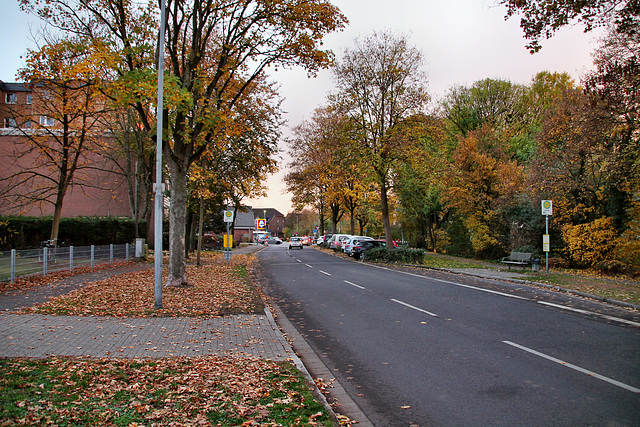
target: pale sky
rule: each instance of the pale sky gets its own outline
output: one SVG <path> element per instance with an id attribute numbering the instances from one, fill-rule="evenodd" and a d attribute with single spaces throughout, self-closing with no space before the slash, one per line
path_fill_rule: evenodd
<path id="1" fill-rule="evenodd" d="M 332 0 L 350 20 L 348 27 L 342 32 L 330 35 L 325 40 L 324 46 L 333 50 L 339 61 L 345 48 L 352 46 L 355 38 L 367 36 L 373 31 L 390 31 L 407 35 L 411 44 L 421 50 L 425 58 L 424 70 L 428 77 L 428 86 L 435 102 L 453 85 L 468 85 L 485 78 L 502 78 L 517 83 L 529 83 L 534 75 L 541 71 L 567 72 L 577 80 L 593 66 L 591 54 L 597 46 L 598 33 L 583 33 L 582 27 L 564 28 L 551 39 L 542 42 L 542 51 L 531 56 L 526 49 L 518 17 L 504 21 L 505 7 L 496 5 L 496 0 Z M 322 71 L 317 78 L 310 80 L 302 70 L 285 70 L 274 74 L 273 78 L 280 82 L 288 125 L 282 135 L 290 136 L 290 128 L 311 117 L 314 109 L 325 104 L 326 95 L 333 90 L 331 71 Z M 30 25 L 36 30 L 39 24 L 37 20 L 20 11 L 17 0 L 2 0 L 3 24 L 0 28 L 0 44 L 2 55 L 0 63 L 0 80 L 7 82 L 16 81 L 16 71 L 25 64 L 21 58 L 27 48 L 35 48 L 30 35 Z M 280 172 L 269 179 L 269 198 L 246 201 L 255 207 L 273 207 L 285 214 L 291 211 L 290 195 L 283 193 L 284 186 L 282 179 L 287 172 L 285 156 Z M 286 146 L 280 146 L 286 152 Z"/>

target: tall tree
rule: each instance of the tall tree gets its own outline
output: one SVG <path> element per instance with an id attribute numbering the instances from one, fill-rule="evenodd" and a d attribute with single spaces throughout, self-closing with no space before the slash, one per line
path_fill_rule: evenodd
<path id="1" fill-rule="evenodd" d="M 440 118 L 424 116 L 416 116 L 407 121 L 402 125 L 411 129 L 403 133 L 411 136 L 403 148 L 403 160 L 396 170 L 396 174 L 394 178 L 396 191 L 400 202 L 399 212 L 405 229 L 409 234 L 412 244 L 421 248 L 426 247 L 436 251 L 439 245 L 438 237 L 441 233 L 440 228 L 446 217 L 447 210 L 442 199 L 442 195 L 446 180 L 444 177 L 448 171 L 448 160 L 450 156 L 450 145 L 448 144 L 445 120 Z"/>
<path id="2" fill-rule="evenodd" d="M 406 37 L 393 35 L 389 33 L 374 33 L 366 38 L 356 40 L 354 49 L 347 49 L 343 58 L 334 69 L 338 92 L 332 99 L 338 109 L 351 119 L 354 129 L 352 147 L 375 178 L 379 195 L 387 245 L 391 248 L 393 238 L 391 232 L 389 201 L 389 193 L 392 187 L 391 172 L 399 152 L 398 139 L 392 137 L 392 129 L 404 118 L 422 112 L 429 98 L 426 89 L 426 79 L 422 70 L 423 58 L 421 52 L 410 45 Z"/>
<path id="3" fill-rule="evenodd" d="M 500 4 L 507 7 L 506 19 L 516 15 L 522 15 L 520 25 L 526 38 L 530 40 L 526 47 L 533 53 L 541 49 L 540 41 L 542 38 L 549 39 L 562 27 L 578 22 L 585 26 L 585 33 L 597 27 L 612 24 L 619 34 L 632 34 L 636 32 L 640 17 L 640 2 L 636 0 L 500 0 Z"/>
<path id="4" fill-rule="evenodd" d="M 33 116 L 30 112 L 17 112 L 16 122 L 20 125 L 15 130 L 24 136 L 14 147 L 14 160 L 22 165 L 19 170 L 9 178 L 9 183 L 6 188 L 17 204 L 32 204 L 53 203 L 53 217 L 50 239 L 57 244 L 59 226 L 65 197 L 72 186 L 79 187 L 97 185 L 91 178 L 89 172 L 102 167 L 98 150 L 100 140 L 104 140 L 104 129 L 101 125 L 101 119 L 108 114 L 105 98 L 101 96 L 93 67 L 93 59 L 83 44 L 73 40 L 53 41 L 37 51 L 28 51 L 25 68 L 19 70 L 19 75 L 32 88 L 32 106 L 39 116 Z M 25 186 L 29 186 L 29 191 L 25 191 Z"/>
<path id="5" fill-rule="evenodd" d="M 476 255 L 495 258 L 507 250 L 504 237 L 508 225 L 505 220 L 505 213 L 512 204 L 514 196 L 522 186 L 523 168 L 510 158 L 505 141 L 493 132 L 490 126 L 486 125 L 479 130 L 469 133 L 465 138 L 461 137 L 458 146 L 453 152 L 450 172 L 447 176 L 444 198 L 447 204 L 461 214 L 463 223 L 470 232 L 473 249 Z"/>
<path id="6" fill-rule="evenodd" d="M 614 31 L 610 31 L 594 54 L 594 62 L 596 69 L 587 75 L 583 82 L 585 90 L 599 107 L 605 121 L 611 124 L 611 131 L 608 136 L 607 148 L 617 154 L 615 184 L 610 187 L 611 204 L 616 207 L 616 212 L 609 212 L 615 218 L 617 229 L 623 229 L 627 210 L 630 202 L 638 188 L 637 184 L 640 180 L 640 24 L 634 34 L 620 34 Z"/>
<path id="7" fill-rule="evenodd" d="M 509 141 L 509 145 L 512 155 L 525 162 L 534 150 L 534 141 L 532 137 L 534 130 L 535 118 L 529 95 L 530 91 L 527 86 L 515 84 L 506 80 L 484 79 L 474 83 L 471 87 L 458 86 L 452 87 L 441 103 L 445 117 L 452 123 L 455 134 L 461 134 L 465 137 L 471 132 L 486 126 L 490 127 L 503 138 Z"/>
<path id="8" fill-rule="evenodd" d="M 291 161 L 290 166 L 291 172 L 284 176 L 288 191 L 293 193 L 292 200 L 296 209 L 300 210 L 305 206 L 313 206 L 318 210 L 320 221 L 323 228 L 325 208 L 329 208 L 332 222 L 332 233 L 336 232 L 337 224 L 344 213 L 343 199 L 345 194 L 345 184 L 341 179 L 342 175 L 340 169 L 343 165 L 341 154 L 346 143 L 344 138 L 348 135 L 344 131 L 349 122 L 332 107 L 322 107 L 316 109 L 312 118 L 302 123 L 294 128 L 294 138 L 289 141 Z"/>
<path id="9" fill-rule="evenodd" d="M 347 19 L 333 6 L 325 0 L 169 0 L 167 4 L 166 49 L 162 56 L 166 63 L 167 103 L 164 107 L 166 142 L 163 147 L 171 182 L 170 237 L 170 257 L 167 284 L 178 286 L 187 284 L 184 248 L 188 173 L 192 165 L 208 150 L 215 150 L 219 129 L 244 96 L 256 88 L 256 81 L 271 66 L 277 67 L 302 66 L 312 74 L 331 63 L 331 52 L 319 49 L 324 34 L 343 28 Z M 117 60 L 114 64 L 119 75 L 119 89 L 126 94 L 150 133 L 155 121 L 150 103 L 153 98 L 153 69 L 150 60 L 155 38 L 152 37 L 158 10 L 154 8 L 139 8 L 136 3 L 125 0 L 52 0 L 43 5 L 34 0 L 24 2 L 39 8 L 40 13 L 65 30 L 78 32 L 114 45 Z"/>

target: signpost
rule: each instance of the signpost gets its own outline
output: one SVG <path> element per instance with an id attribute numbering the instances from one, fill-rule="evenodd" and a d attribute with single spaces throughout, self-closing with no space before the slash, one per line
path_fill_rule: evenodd
<path id="1" fill-rule="evenodd" d="M 552 200 L 542 200 L 541 204 L 542 208 L 542 215 L 544 215 L 546 219 L 546 231 L 543 237 L 543 250 L 546 256 L 546 272 L 549 273 L 549 257 L 550 247 L 549 224 L 549 218 L 553 213 L 553 205 Z"/>
<path id="2" fill-rule="evenodd" d="M 226 234 L 223 241 L 224 253 L 224 257 L 227 262 L 232 258 L 231 250 L 233 246 L 233 238 L 230 234 L 230 225 L 233 221 L 234 217 L 234 211 L 226 210 L 223 215 L 226 226 Z"/>

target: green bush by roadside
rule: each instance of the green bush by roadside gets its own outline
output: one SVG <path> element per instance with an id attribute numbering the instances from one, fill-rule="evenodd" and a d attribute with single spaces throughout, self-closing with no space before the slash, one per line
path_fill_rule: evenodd
<path id="1" fill-rule="evenodd" d="M 133 242 L 135 238 L 135 221 L 129 218 L 103 217 L 78 217 L 74 218 L 62 218 L 60 223 L 58 243 L 59 246 L 81 246 L 119 244 Z M 13 216 L 0 218 L 0 250 L 39 248 L 41 242 L 49 239 L 52 222 L 52 217 L 26 217 Z M 138 228 L 138 237 L 145 238 L 147 229 L 146 221 L 139 221 Z"/>
<path id="2" fill-rule="evenodd" d="M 420 264 L 423 262 L 426 251 L 424 249 L 404 248 L 373 248 L 366 251 L 366 259 L 372 261 L 379 261 L 391 263 L 395 263 L 399 262 L 404 263 L 413 263 Z"/>

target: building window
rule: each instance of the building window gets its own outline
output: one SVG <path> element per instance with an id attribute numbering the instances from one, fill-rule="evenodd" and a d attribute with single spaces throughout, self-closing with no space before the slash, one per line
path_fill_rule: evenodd
<path id="1" fill-rule="evenodd" d="M 17 95 L 13 93 L 6 93 L 6 95 L 5 102 L 8 104 L 16 104 L 17 102 Z"/>
<path id="2" fill-rule="evenodd" d="M 17 127 L 16 121 L 15 118 L 5 118 L 4 121 L 4 127 L 7 128 L 13 128 Z"/>
<path id="3" fill-rule="evenodd" d="M 32 123 L 31 120 L 27 120 L 24 125 L 24 128 L 29 129 L 32 127 Z"/>
<path id="4" fill-rule="evenodd" d="M 33 96 L 32 94 L 27 94 L 26 97 L 26 104 L 32 104 Z"/>
<path id="5" fill-rule="evenodd" d="M 47 126 L 53 126 L 54 122 L 55 121 L 51 118 L 47 116 L 40 116 L 40 125 Z"/>

